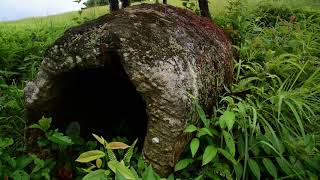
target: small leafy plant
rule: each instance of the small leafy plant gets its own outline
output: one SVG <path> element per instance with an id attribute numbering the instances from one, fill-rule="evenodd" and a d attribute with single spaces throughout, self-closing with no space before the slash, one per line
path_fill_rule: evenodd
<path id="1" fill-rule="evenodd" d="M 14 157 L 10 151 L 9 152 L 8 147 L 12 145 L 14 143 L 13 139 L 9 138 L 0 138 L 0 178 L 2 179 L 6 179 L 10 178 L 15 180 L 16 179 L 22 180 L 37 179 L 51 179 L 50 176 L 50 172 L 52 169 L 55 163 L 52 159 L 44 160 L 40 159 L 35 155 L 21 155 L 17 157 Z"/>
<path id="2" fill-rule="evenodd" d="M 29 127 L 30 128 L 39 129 L 45 133 L 46 138 L 39 141 L 37 142 L 43 146 L 45 146 L 51 143 L 54 143 L 63 146 L 68 146 L 73 144 L 73 143 L 72 139 L 68 136 L 66 136 L 57 129 L 53 130 L 50 129 L 52 120 L 51 118 L 48 118 L 42 117 L 37 124 L 34 124 Z"/>
<path id="3" fill-rule="evenodd" d="M 143 174 L 142 178 L 139 177 L 138 173 L 130 164 L 131 159 L 134 153 L 134 149 L 137 142 L 136 139 L 131 146 L 128 145 L 122 142 L 112 142 L 108 143 L 103 137 L 93 134 L 94 138 L 103 146 L 100 150 L 93 150 L 82 153 L 75 161 L 80 163 L 84 163 L 90 166 L 86 168 L 81 168 L 81 170 L 87 173 L 83 178 L 83 180 L 96 179 L 109 179 L 113 177 L 116 179 L 133 179 L 156 180 L 161 178 L 153 171 L 151 166 L 148 167 Z M 127 150 L 123 155 L 122 159 L 117 158 L 117 153 L 113 150 L 117 150 L 120 155 L 119 151 Z M 145 164 L 140 161 L 140 167 L 145 165 L 141 165 L 141 163 Z"/>
<path id="4" fill-rule="evenodd" d="M 200 8 L 199 10 L 197 3 L 198 5 L 197 1 L 191 0 L 183 0 L 182 2 L 182 6 L 186 7 L 185 8 L 195 12 L 195 13 L 200 14 Z"/>
<path id="5" fill-rule="evenodd" d="M 214 170 L 209 177 L 214 178 L 218 178 L 218 175 L 231 180 L 231 172 L 227 163 L 224 163 L 226 159 L 234 165 L 236 165 L 235 154 L 236 151 L 234 139 L 231 133 L 232 133 L 233 126 L 235 119 L 235 114 L 231 111 L 226 111 L 220 116 L 219 120 L 215 121 L 207 118 L 202 108 L 196 103 L 196 108 L 200 118 L 204 127 L 197 127 L 194 125 L 189 125 L 185 130 L 186 133 L 196 133 L 195 137 L 191 140 L 190 147 L 192 158 L 183 159 L 178 162 L 175 167 L 176 172 L 184 169 L 196 161 L 201 161 L 201 167 L 209 166 Z M 201 174 L 194 178 L 199 179 L 204 178 L 205 174 Z M 199 157 L 195 156 L 198 154 Z M 201 152 L 202 154 L 197 153 Z"/>

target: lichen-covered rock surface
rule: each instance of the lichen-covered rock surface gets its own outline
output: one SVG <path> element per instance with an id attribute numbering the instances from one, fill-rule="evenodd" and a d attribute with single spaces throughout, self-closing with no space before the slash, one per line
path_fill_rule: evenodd
<path id="1" fill-rule="evenodd" d="M 198 118 L 193 101 L 188 94 L 192 94 L 204 109 L 211 109 L 217 98 L 223 91 L 223 85 L 232 82 L 232 54 L 230 42 L 221 30 L 208 19 L 200 17 L 187 10 L 166 5 L 154 4 L 142 4 L 144 5 L 133 6 L 102 17 L 66 31 L 64 35 L 55 42 L 47 51 L 36 78 L 25 86 L 25 100 L 27 113 L 39 113 L 44 112 L 51 102 L 58 94 L 54 94 L 54 78 L 60 74 L 77 69 L 93 68 L 107 66 L 111 53 L 116 53 L 126 73 L 138 92 L 143 98 L 146 103 L 146 109 L 148 117 L 147 134 L 144 141 L 143 154 L 147 162 L 151 163 L 158 173 L 163 176 L 171 172 L 184 148 L 190 139 L 190 135 L 183 133 L 188 123 L 196 123 Z"/>

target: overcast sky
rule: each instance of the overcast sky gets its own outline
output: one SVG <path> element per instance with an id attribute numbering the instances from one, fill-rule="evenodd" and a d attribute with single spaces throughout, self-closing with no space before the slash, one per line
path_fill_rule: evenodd
<path id="1" fill-rule="evenodd" d="M 44 16 L 62 13 L 62 12 L 66 12 L 70 11 L 79 10 L 81 6 L 77 3 L 72 0 L 0 0 L 0 21 L 16 20 L 28 17 L 37 16 Z"/>

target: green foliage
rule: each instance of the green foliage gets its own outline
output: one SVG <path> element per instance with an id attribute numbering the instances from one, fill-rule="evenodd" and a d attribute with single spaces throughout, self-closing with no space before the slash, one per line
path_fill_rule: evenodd
<path id="1" fill-rule="evenodd" d="M 41 159 L 36 155 L 32 154 L 15 156 L 15 154 L 8 148 L 15 143 L 12 138 L 0 138 L 0 178 L 5 178 L 9 177 L 13 179 L 51 179 L 54 171 L 53 171 L 56 166 L 58 159 L 53 159 L 49 156 L 45 159 Z M 67 147 L 72 145 L 73 143 L 70 137 L 66 136 L 62 133 L 57 130 L 51 130 L 51 119 L 42 117 L 38 123 L 30 126 L 30 128 L 38 129 L 42 131 L 45 135 L 45 137 L 38 140 L 38 144 L 43 152 L 51 153 L 53 155 L 57 145 L 62 154 L 66 153 L 65 151 Z"/>
<path id="2" fill-rule="evenodd" d="M 14 154 L 10 152 L 9 147 L 14 143 L 12 138 L 0 138 L 0 178 L 4 178 L 9 177 L 15 179 L 52 179 L 57 168 L 63 164 L 63 170 L 72 170 L 70 163 L 66 161 L 72 160 L 66 156 L 70 148 L 74 144 L 71 138 L 58 131 L 58 129 L 54 130 L 51 129 L 51 125 L 52 121 L 51 118 L 46 118 L 42 117 L 36 124 L 32 124 L 29 128 L 38 129 L 44 133 L 44 137 L 39 137 L 38 142 L 39 148 L 41 148 L 41 151 L 49 154 L 43 159 L 38 158 L 36 155 L 31 154 L 14 157 Z M 100 151 L 89 151 L 78 158 L 78 161 L 83 162 L 89 162 L 96 159 L 96 166 L 101 167 L 103 162 L 99 158 L 105 156 L 105 153 Z M 75 123 L 70 123 L 73 124 L 66 130 L 70 134 L 79 139 L 81 137 L 76 136 L 80 134 L 78 131 L 79 127 L 75 126 Z M 82 148 L 86 148 L 83 145 Z M 54 155 L 54 159 L 52 158 Z M 115 145 L 119 146 L 118 144 Z M 91 177 L 90 175 L 87 176 Z"/>
<path id="3" fill-rule="evenodd" d="M 193 160 L 184 170 L 180 170 L 182 177 L 193 176 L 185 172 L 195 168 L 200 169 L 198 162 L 207 156 L 208 147 L 217 147 L 217 156 L 211 159 L 210 163 L 205 163 L 200 172 L 194 172 L 194 178 L 200 175 L 207 178 L 238 179 L 281 178 L 310 179 L 319 174 L 320 155 L 319 151 L 320 89 L 320 74 L 319 43 L 320 25 L 319 11 L 303 9 L 297 9 L 284 3 L 262 3 L 258 6 L 250 6 L 245 1 L 233 0 L 228 7 L 227 17 L 220 22 L 233 39 L 236 52 L 235 66 L 235 83 L 229 88 L 228 93 L 221 98 L 221 102 L 224 106 L 216 107 L 211 118 L 203 112 L 198 110 L 199 116 L 203 126 L 189 125 L 185 132 L 195 134 L 200 141 L 200 146 L 195 155 L 193 144 L 190 149 Z"/>
<path id="4" fill-rule="evenodd" d="M 160 177 L 154 172 L 152 167 L 150 166 L 152 165 L 149 165 L 143 174 L 142 179 L 143 180 L 160 180 Z"/>
<path id="5" fill-rule="evenodd" d="M 83 153 L 75 160 L 78 162 L 82 163 L 86 163 L 90 162 L 94 160 L 97 160 L 103 157 L 105 157 L 106 154 L 102 151 L 98 150 L 91 150 L 93 151 L 88 151 L 84 153 Z"/>
<path id="6" fill-rule="evenodd" d="M 260 169 L 258 164 L 255 160 L 251 159 L 248 160 L 248 164 L 250 168 L 250 169 L 254 176 L 258 179 L 260 179 Z"/>
<path id="7" fill-rule="evenodd" d="M 100 150 L 93 150 L 82 153 L 75 161 L 81 163 L 85 163 L 88 165 L 87 168 L 81 168 L 83 172 L 88 173 L 82 179 L 104 179 L 112 177 L 116 179 L 135 179 L 140 178 L 136 170 L 131 167 L 131 159 L 134 153 L 134 149 L 137 142 L 136 139 L 131 146 L 121 142 L 112 142 L 108 143 L 103 137 L 93 134 L 94 137 L 102 146 Z M 153 171 L 151 166 L 145 168 L 144 162 L 140 162 L 140 166 L 138 163 L 137 169 L 143 170 L 142 179 L 160 179 L 160 177 Z M 123 156 L 122 160 L 118 160 L 116 152 L 113 151 L 115 150 L 121 151 L 127 149 L 126 153 Z M 96 163 L 92 163 L 93 160 Z"/>
<path id="8" fill-rule="evenodd" d="M 66 136 L 62 133 L 57 130 L 59 129 L 54 130 L 50 130 L 52 120 L 49 118 L 42 117 L 39 121 L 38 124 L 33 124 L 28 128 L 39 129 L 45 133 L 46 139 L 42 139 L 40 143 L 45 145 L 49 144 L 47 141 L 47 140 L 53 142 L 51 143 L 57 144 L 61 146 L 69 146 L 73 144 L 71 137 L 67 136 Z"/>
<path id="9" fill-rule="evenodd" d="M 194 157 L 199 148 L 200 142 L 198 138 L 193 138 L 190 144 L 191 154 L 192 152 L 192 157 Z"/>
<path id="10" fill-rule="evenodd" d="M 10 146 L 14 143 L 13 139 L 9 138 L 0 138 L 0 178 L 3 179 L 8 179 L 8 178 L 25 180 L 34 179 L 50 179 L 50 175 L 49 174 L 53 167 L 55 163 L 55 162 L 49 159 L 47 160 L 42 160 L 37 157 L 38 156 L 32 155 L 22 155 L 18 157 L 14 157 L 9 149 L 9 145 Z M 31 166 L 32 170 L 30 171 Z"/>
<path id="11" fill-rule="evenodd" d="M 98 180 L 107 179 L 110 173 L 110 171 L 101 169 L 100 169 L 93 171 L 89 173 L 82 178 L 84 180 Z"/>
<path id="12" fill-rule="evenodd" d="M 217 148 L 215 146 L 211 145 L 210 145 L 206 147 L 203 154 L 202 165 L 203 166 L 207 164 L 214 159 L 217 154 Z"/>
<path id="13" fill-rule="evenodd" d="M 36 18 L 32 18 L 11 22 L 0 22 L 0 137 L 12 137 L 15 143 L 9 148 L 14 152 L 25 149 L 26 139 L 25 131 L 27 127 L 24 116 L 24 110 L 23 89 L 25 86 L 25 82 L 35 77 L 38 68 L 45 53 L 46 48 L 62 35 L 66 29 L 79 24 L 86 20 L 93 19 L 107 12 L 105 7 L 98 7 L 84 10 L 81 16 L 76 12 L 67 13 L 60 15 Z"/>
<path id="14" fill-rule="evenodd" d="M 179 171 L 186 168 L 187 166 L 193 162 L 193 160 L 191 159 L 183 159 L 178 162 L 177 163 L 175 167 L 175 171 Z"/>
<path id="15" fill-rule="evenodd" d="M 272 161 L 268 158 L 263 158 L 263 161 L 262 161 L 266 169 L 271 176 L 275 178 L 277 177 L 277 171 L 276 167 Z"/>
<path id="16" fill-rule="evenodd" d="M 182 6 L 185 7 L 185 8 L 190 10 L 193 11 L 199 15 L 200 13 L 199 4 L 198 6 L 198 1 L 192 0 L 182 0 Z"/>

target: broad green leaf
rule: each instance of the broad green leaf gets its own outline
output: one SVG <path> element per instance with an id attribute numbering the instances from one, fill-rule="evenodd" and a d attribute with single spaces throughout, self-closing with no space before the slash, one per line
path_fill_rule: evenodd
<path id="1" fill-rule="evenodd" d="M 243 168 L 241 163 L 237 162 L 234 166 L 234 168 L 237 179 L 241 179 L 243 172 Z"/>
<path id="2" fill-rule="evenodd" d="M 38 124 L 41 126 L 42 130 L 44 130 L 46 133 L 48 131 L 51 125 L 52 119 L 51 118 L 47 118 L 43 117 L 39 120 Z"/>
<path id="3" fill-rule="evenodd" d="M 290 167 L 290 166 L 289 162 L 282 157 L 276 157 L 276 160 L 279 165 L 279 166 L 283 171 L 284 172 L 288 175 L 292 175 L 293 172 L 292 171 Z"/>
<path id="4" fill-rule="evenodd" d="M 246 112 L 246 109 L 243 103 L 241 102 L 239 102 L 237 103 L 238 111 L 242 116 L 245 116 Z"/>
<path id="5" fill-rule="evenodd" d="M 263 163 L 267 170 L 270 174 L 271 175 L 274 177 L 277 177 L 277 170 L 275 166 L 272 161 L 268 158 L 263 158 Z"/>
<path id="6" fill-rule="evenodd" d="M 33 159 L 32 157 L 28 156 L 20 156 L 16 158 L 16 169 L 21 170 L 23 169 L 31 163 L 32 163 Z"/>
<path id="7" fill-rule="evenodd" d="M 232 136 L 229 132 L 225 131 L 223 131 L 224 140 L 225 140 L 227 147 L 230 153 L 234 158 L 235 155 L 235 143 Z"/>
<path id="8" fill-rule="evenodd" d="M 222 101 L 224 101 L 229 102 L 226 104 L 231 105 L 235 104 L 235 103 L 232 97 L 228 96 L 224 97 L 223 96 Z"/>
<path id="9" fill-rule="evenodd" d="M 100 137 L 97 135 L 92 133 L 92 134 L 96 140 L 104 146 L 107 144 L 107 143 L 103 137 L 102 136 Z"/>
<path id="10" fill-rule="evenodd" d="M 102 160 L 99 158 L 100 159 L 96 159 L 96 166 L 97 168 L 101 168 L 102 164 Z"/>
<path id="11" fill-rule="evenodd" d="M 6 148 L 8 146 L 12 145 L 14 142 L 12 138 L 0 138 L 0 148 Z"/>
<path id="12" fill-rule="evenodd" d="M 237 163 L 233 156 L 227 151 L 221 148 L 218 148 L 218 152 L 223 155 L 223 156 L 234 164 L 238 164 Z"/>
<path id="13" fill-rule="evenodd" d="M 125 164 L 123 160 L 121 160 L 120 162 L 124 167 L 125 165 Z"/>
<path id="14" fill-rule="evenodd" d="M 127 145 L 127 144 L 120 142 L 110 142 L 112 143 L 108 143 L 106 146 L 107 149 L 126 149 L 130 147 L 130 146 Z"/>
<path id="15" fill-rule="evenodd" d="M 197 138 L 193 138 L 190 144 L 191 154 L 192 152 L 192 156 L 193 158 L 198 150 L 200 143 L 199 139 Z"/>
<path id="16" fill-rule="evenodd" d="M 318 159 L 311 156 L 307 157 L 304 157 L 304 161 L 307 166 L 310 167 L 314 168 L 315 169 L 319 168 L 319 161 Z M 295 166 L 297 165 L 295 162 Z M 299 160 L 298 161 L 299 163 Z"/>
<path id="17" fill-rule="evenodd" d="M 212 137 L 213 137 L 213 135 L 209 128 L 202 128 L 198 130 L 197 137 L 200 137 L 204 135 L 208 135 Z"/>
<path id="18" fill-rule="evenodd" d="M 237 144 L 237 151 L 240 155 L 240 156 L 244 157 L 245 155 L 246 149 L 244 137 L 245 136 L 241 135 L 238 137 Z"/>
<path id="19" fill-rule="evenodd" d="M 115 175 L 115 180 L 127 180 L 117 169 Z"/>
<path id="20" fill-rule="evenodd" d="M 135 177 L 133 173 L 132 173 L 130 169 L 129 169 L 124 165 L 121 163 L 117 161 L 110 161 L 108 162 L 108 166 L 115 174 L 118 170 L 126 179 L 135 179 Z"/>
<path id="21" fill-rule="evenodd" d="M 38 124 L 33 124 L 29 126 L 29 128 L 34 129 L 39 129 L 43 131 L 46 131 Z"/>
<path id="22" fill-rule="evenodd" d="M 139 176 L 136 170 L 132 167 L 130 167 L 130 169 L 133 175 L 134 175 L 138 180 Z"/>
<path id="23" fill-rule="evenodd" d="M 200 175 L 193 180 L 203 180 L 203 178 L 204 180 L 203 175 Z"/>
<path id="24" fill-rule="evenodd" d="M 106 170 L 100 169 L 99 170 L 93 171 L 89 173 L 85 176 L 84 176 L 82 180 L 104 180 L 108 179 L 108 172 Z"/>
<path id="25" fill-rule="evenodd" d="M 50 143 L 52 143 L 50 140 L 42 138 L 39 138 L 37 141 L 38 146 L 40 147 L 44 147 L 48 145 Z"/>
<path id="26" fill-rule="evenodd" d="M 234 112 L 229 111 L 225 111 L 223 114 L 223 115 L 220 116 L 219 121 L 220 127 L 223 128 L 227 127 L 229 131 L 231 130 L 235 121 L 235 116 Z"/>
<path id="27" fill-rule="evenodd" d="M 197 132 L 196 137 L 199 138 L 203 136 L 208 134 L 207 133 L 207 132 L 201 129 Z"/>
<path id="28" fill-rule="evenodd" d="M 8 163 L 12 168 L 15 168 L 16 166 L 16 162 L 14 158 L 12 157 L 10 157 L 12 156 L 8 153 L 5 152 L 1 154 L 0 159 L 1 157 L 0 161 L 4 161 Z"/>
<path id="29" fill-rule="evenodd" d="M 71 138 L 67 136 L 63 135 L 63 133 L 57 132 L 53 132 L 52 134 L 48 135 L 48 140 L 49 140 L 57 144 L 62 145 L 72 145 L 73 143 Z"/>
<path id="30" fill-rule="evenodd" d="M 201 120 L 206 128 L 209 128 L 210 124 L 209 125 L 209 121 L 206 117 L 206 115 L 204 111 L 200 105 L 196 104 L 196 109 Z"/>
<path id="31" fill-rule="evenodd" d="M 31 155 L 32 159 L 33 158 L 35 166 L 33 167 L 32 172 L 33 173 L 38 171 L 44 167 L 45 167 L 45 161 L 39 158 L 35 155 Z"/>
<path id="32" fill-rule="evenodd" d="M 142 179 L 145 180 L 159 180 L 160 178 L 153 170 L 152 166 L 150 164 L 146 169 L 144 173 L 143 174 Z"/>
<path id="33" fill-rule="evenodd" d="M 94 165 L 91 166 L 85 169 L 83 168 L 80 169 L 83 170 L 85 172 L 89 173 L 93 171 L 91 170 L 97 167 Z"/>
<path id="34" fill-rule="evenodd" d="M 13 172 L 10 177 L 15 180 L 29 180 L 30 178 L 29 173 L 28 175 L 25 171 L 21 170 L 17 170 Z"/>
<path id="35" fill-rule="evenodd" d="M 137 166 L 139 171 L 144 171 L 142 170 L 146 169 L 146 163 L 145 163 L 143 158 L 141 156 L 138 160 L 138 162 Z"/>
<path id="36" fill-rule="evenodd" d="M 187 126 L 187 128 L 183 131 L 187 133 L 193 133 L 191 132 L 197 131 L 197 127 L 193 125 L 191 125 Z"/>
<path id="37" fill-rule="evenodd" d="M 174 175 L 173 173 L 169 175 L 167 179 L 168 180 L 175 180 Z"/>
<path id="38" fill-rule="evenodd" d="M 129 165 L 130 163 L 130 161 L 133 155 L 134 148 L 138 140 L 137 138 L 130 147 L 125 154 L 123 159 L 126 165 Z"/>
<path id="39" fill-rule="evenodd" d="M 217 148 L 212 145 L 208 145 L 210 146 L 207 146 L 204 152 L 202 162 L 202 166 L 206 165 L 207 164 L 211 161 L 213 160 L 217 153 Z"/>
<path id="40" fill-rule="evenodd" d="M 105 156 L 105 153 L 103 151 L 95 150 L 91 150 L 93 151 L 88 151 L 81 154 L 75 161 L 83 163 L 91 162 L 91 161 L 101 158 Z"/>
<path id="41" fill-rule="evenodd" d="M 255 160 L 251 159 L 250 158 L 248 162 L 249 166 L 249 167 L 254 175 L 257 179 L 260 179 L 260 170 L 259 166 Z"/>
<path id="42" fill-rule="evenodd" d="M 115 154 L 112 149 L 107 149 L 107 154 L 110 162 L 111 161 L 117 161 L 117 158 Z"/>
<path id="43" fill-rule="evenodd" d="M 184 169 L 190 164 L 194 161 L 191 159 L 183 159 L 179 161 L 175 166 L 175 171 L 178 171 Z"/>

